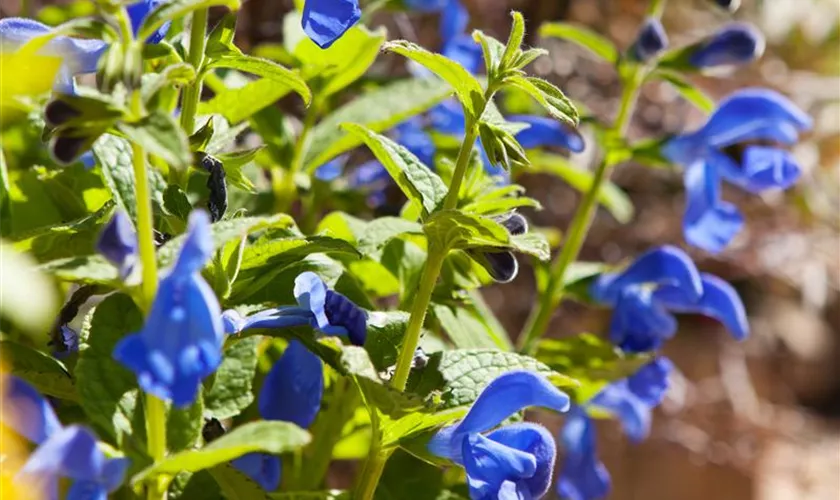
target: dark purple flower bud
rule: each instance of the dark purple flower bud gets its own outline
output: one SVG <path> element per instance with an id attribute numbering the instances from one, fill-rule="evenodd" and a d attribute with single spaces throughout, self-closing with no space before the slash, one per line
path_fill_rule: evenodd
<path id="1" fill-rule="evenodd" d="M 349 338 L 352 344 L 359 346 L 363 346 L 366 338 L 366 317 L 364 312 L 355 304 L 343 295 L 330 289 L 326 290 L 326 297 L 324 311 L 329 322 L 334 325 L 340 325 L 347 329 Z"/>
<path id="2" fill-rule="evenodd" d="M 693 67 L 701 69 L 723 66 L 746 64 L 760 57 L 764 51 L 765 43 L 763 36 L 756 28 L 748 24 L 738 23 L 733 23 L 726 26 L 711 36 L 695 45 L 689 56 L 688 61 Z"/>
<path id="3" fill-rule="evenodd" d="M 69 165 L 79 158 L 84 151 L 86 139 L 82 137 L 71 136 L 63 133 L 63 134 L 54 136 L 49 145 L 50 152 L 54 160 L 61 165 Z"/>
<path id="4" fill-rule="evenodd" d="M 734 12 L 740 7 L 741 1 L 739 0 L 714 0 L 714 3 L 730 12 Z"/>
<path id="5" fill-rule="evenodd" d="M 663 26 L 658 18 L 648 17 L 642 25 L 636 40 L 631 47 L 629 52 L 632 57 L 639 61 L 645 62 L 656 56 L 668 46 L 668 39 Z"/>
<path id="6" fill-rule="evenodd" d="M 117 268 L 121 279 L 125 280 L 131 273 L 138 260 L 138 244 L 136 234 L 131 222 L 125 213 L 118 209 L 100 233 L 95 249 Z"/>
<path id="7" fill-rule="evenodd" d="M 504 226 L 511 235 L 520 235 L 526 233 L 528 229 L 527 219 L 521 215 L 515 212 L 511 212 L 495 218 L 496 222 Z"/>
<path id="8" fill-rule="evenodd" d="M 480 262 L 490 274 L 494 281 L 501 283 L 507 283 L 513 280 L 518 274 L 518 261 L 512 252 L 486 252 L 480 256 L 484 258 L 478 261 Z M 482 263 L 481 260 L 487 261 Z"/>
<path id="9" fill-rule="evenodd" d="M 60 99 L 56 99 L 51 101 L 46 105 L 44 115 L 46 123 L 51 127 L 58 127 L 71 119 L 80 116 L 81 114 L 78 110 L 70 105 L 66 102 Z"/>

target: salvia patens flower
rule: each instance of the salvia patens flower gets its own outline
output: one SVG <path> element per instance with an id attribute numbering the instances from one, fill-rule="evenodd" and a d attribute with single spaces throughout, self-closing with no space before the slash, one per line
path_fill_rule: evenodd
<path id="1" fill-rule="evenodd" d="M 570 399 L 543 377 L 533 372 L 511 371 L 498 376 L 484 389 L 460 423 L 442 429 L 429 441 L 428 448 L 432 453 L 464 466 L 472 500 L 486 500 L 504 498 L 541 498 L 548 490 L 556 456 L 556 446 L 550 433 L 541 426 L 530 423 L 513 424 L 494 429 L 510 416 L 528 407 L 539 406 L 562 412 L 569 410 Z"/>
<path id="2" fill-rule="evenodd" d="M 762 33 L 751 25 L 743 23 L 731 23 L 705 39 L 691 46 L 688 50 L 688 61 L 691 66 L 699 69 L 746 64 L 759 58 L 763 54 L 765 43 Z"/>
<path id="3" fill-rule="evenodd" d="M 79 74 L 95 72 L 99 59 L 107 47 L 106 43 L 100 40 L 84 39 L 79 39 L 63 36 L 57 36 L 40 49 L 37 54 L 58 57 L 63 60 L 54 84 L 54 90 L 65 93 L 72 93 L 74 88 L 73 77 Z M 32 39 L 50 32 L 52 28 L 32 19 L 9 17 L 0 20 L 0 46 L 4 52 L 17 50 Z"/>
<path id="4" fill-rule="evenodd" d="M 635 59 L 639 61 L 646 62 L 659 54 L 668 47 L 668 38 L 659 18 L 655 17 L 647 17 L 643 23 L 635 41 L 629 50 L 630 55 Z"/>
<path id="5" fill-rule="evenodd" d="M 194 401 L 202 379 L 214 372 L 220 363 L 224 337 L 222 317 L 218 300 L 201 275 L 202 268 L 212 256 L 213 248 L 209 218 L 204 211 L 194 211 L 190 216 L 187 236 L 173 269 L 160 282 L 153 304 L 141 331 L 123 338 L 115 347 L 114 358 L 137 374 L 140 388 L 160 398 L 171 401 L 177 407 L 184 407 Z"/>
<path id="6" fill-rule="evenodd" d="M 103 40 L 89 39 L 80 39 L 64 36 L 56 36 L 45 45 L 38 53 L 42 55 L 56 56 L 62 59 L 62 64 L 54 84 L 54 90 L 63 93 L 74 93 L 74 76 L 96 71 L 99 59 L 108 47 Z M 0 45 L 3 51 L 18 49 L 32 39 L 50 32 L 53 28 L 32 19 L 9 17 L 0 20 Z M 133 30 L 135 34 L 144 18 L 164 0 L 142 0 L 127 7 Z M 168 22 L 147 39 L 147 43 L 156 43 L 162 40 L 170 26 Z"/>
<path id="7" fill-rule="evenodd" d="M 116 210 L 108 223 L 104 226 L 96 242 L 96 250 L 118 269 L 120 279 L 125 280 L 132 272 L 138 261 L 138 245 L 137 236 L 131 221 L 124 211 Z"/>
<path id="8" fill-rule="evenodd" d="M 813 124 L 811 118 L 783 95 L 767 89 L 746 89 L 737 92 L 724 99 L 705 124 L 697 130 L 679 135 L 667 142 L 662 151 L 668 159 L 686 167 L 685 178 L 687 205 L 683 224 L 686 240 L 693 245 L 711 252 L 719 252 L 725 248 L 744 223 L 737 207 L 720 199 L 720 181 L 725 180 L 748 192 L 760 193 L 770 189 L 785 189 L 794 184 L 800 175 L 800 169 L 790 153 L 785 150 L 767 144 L 791 145 L 797 141 L 799 133 L 809 130 Z"/>
<path id="9" fill-rule="evenodd" d="M 522 147 L 526 149 L 533 149 L 547 147 L 557 147 L 577 153 L 582 152 L 586 146 L 579 131 L 552 118 L 532 115 L 510 115 L 505 118 L 512 122 L 524 123 L 530 126 L 517 133 L 515 137 Z"/>
<path id="10" fill-rule="evenodd" d="M 404 0 L 404 3 L 409 9 L 421 12 L 434 12 L 442 10 L 452 0 Z"/>
<path id="11" fill-rule="evenodd" d="M 89 429 L 78 425 L 62 427 L 51 406 L 32 386 L 13 376 L 3 378 L 3 400 L 0 406 L 0 418 L 3 424 L 38 446 L 20 470 L 15 480 L 28 487 L 40 490 L 44 497 L 51 500 L 59 498 L 58 482 L 61 477 L 72 481 L 66 499 L 104 499 L 122 483 L 129 461 L 123 458 L 107 459 L 98 447 L 96 437 Z"/>
<path id="12" fill-rule="evenodd" d="M 302 23 L 303 29 L 307 36 L 321 48 L 325 49 L 329 47 L 349 29 L 358 22 L 361 16 L 361 11 L 358 0 L 306 0 L 304 6 L 302 17 Z"/>
<path id="13" fill-rule="evenodd" d="M 258 400 L 259 413 L 263 419 L 291 422 L 302 428 L 308 428 L 314 420 L 320 408 L 323 391 L 323 368 L 321 360 L 298 341 L 292 340 L 280 358 L 273 366 L 265 378 Z M 275 491 L 279 486 L 281 471 L 281 462 L 278 457 L 264 453 L 249 453 L 233 461 L 233 465 L 253 479 L 267 491 Z"/>
<path id="14" fill-rule="evenodd" d="M 634 375 L 609 385 L 583 406 L 575 406 L 569 413 L 561 433 L 561 439 L 565 448 L 566 456 L 557 484 L 558 496 L 568 500 L 594 500 L 606 496 L 610 488 L 610 475 L 597 456 L 595 427 L 586 410 L 591 407 L 611 413 L 618 419 L 629 438 L 636 443 L 645 439 L 649 433 L 652 411 L 663 399 L 668 387 L 668 377 L 674 366 L 667 358 L 660 357 L 643 366 Z"/>
<path id="15" fill-rule="evenodd" d="M 294 294 L 299 306 L 286 306 L 269 309 L 244 317 L 233 310 L 225 311 L 222 318 L 225 333 L 234 334 L 253 328 L 281 328 L 310 325 L 315 329 L 327 335 L 347 336 L 354 345 L 363 346 L 366 338 L 367 318 L 364 311 L 343 295 L 328 288 L 324 282 L 314 272 L 303 272 L 295 279 Z"/>
<path id="16" fill-rule="evenodd" d="M 673 312 L 696 313 L 715 318 L 728 328 L 733 337 L 739 340 L 746 338 L 749 330 L 743 305 L 736 291 L 726 282 L 715 276 L 698 272 L 694 264 L 686 254 L 675 247 L 665 246 L 646 252 L 622 271 L 602 274 L 593 284 L 590 291 L 594 300 L 613 306 L 613 314 L 610 326 L 610 340 L 626 352 L 644 352 L 657 349 L 676 332 L 677 324 Z"/>

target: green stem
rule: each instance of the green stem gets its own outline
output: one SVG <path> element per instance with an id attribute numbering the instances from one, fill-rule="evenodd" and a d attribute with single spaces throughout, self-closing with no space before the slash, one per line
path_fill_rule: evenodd
<path id="1" fill-rule="evenodd" d="M 304 477 L 298 478 L 298 482 L 294 486 L 294 490 L 311 491 L 320 489 L 329 467 L 334 447 L 341 437 L 341 432 L 344 426 L 352 416 L 358 405 L 359 395 L 349 378 L 342 376 L 338 376 L 335 381 L 331 400 L 328 408 L 320 414 L 312 432 L 313 441 L 305 453 L 306 464 Z"/>
<path id="2" fill-rule="evenodd" d="M 469 158 L 475 141 L 478 134 L 478 128 L 476 124 L 468 123 L 466 129 L 466 134 L 459 150 L 450 186 L 445 199 L 443 209 L 452 209 L 456 208 L 459 197 L 461 185 L 465 176 L 466 170 L 469 163 Z"/>
<path id="3" fill-rule="evenodd" d="M 296 191 L 294 181 L 296 174 L 302 170 L 303 166 L 303 157 L 308 145 L 309 137 L 311 131 L 315 124 L 317 114 L 318 104 L 314 102 L 306 112 L 301 132 L 295 144 L 291 162 L 288 169 L 284 171 L 281 167 L 275 167 L 272 172 L 272 184 L 275 200 L 275 208 L 278 213 L 288 212 L 294 200 Z"/>
<path id="4" fill-rule="evenodd" d="M 371 447 L 367 458 L 355 489 L 354 500 L 372 500 L 374 496 L 379 480 L 384 470 L 386 464 L 393 450 L 384 450 L 381 448 L 378 419 L 372 418 L 371 426 L 372 424 L 373 434 L 371 440 Z"/>
<path id="5" fill-rule="evenodd" d="M 667 0 L 652 0 L 649 5 L 647 11 L 646 16 L 649 17 L 660 18 L 664 10 Z"/>
<path id="6" fill-rule="evenodd" d="M 135 179 L 137 207 L 137 233 L 139 245 L 139 253 L 142 266 L 142 278 L 141 287 L 142 307 L 145 311 L 149 310 L 156 294 L 157 282 L 157 269 L 153 230 L 153 215 L 145 152 L 141 146 L 132 142 L 132 162 Z M 164 458 L 166 450 L 166 428 L 164 403 L 153 395 L 146 394 L 146 426 L 149 456 L 156 462 Z M 139 90 L 134 90 L 131 99 L 132 113 L 136 116 L 142 115 L 142 98 Z M 158 485 L 147 485 L 147 496 L 148 500 L 157 500 L 165 498 L 166 494 Z"/>
<path id="7" fill-rule="evenodd" d="M 562 289 L 569 266 L 576 261 L 596 211 L 598 196 L 604 181 L 608 179 L 613 167 L 622 161 L 621 157 L 612 155 L 608 152 L 597 167 L 592 183 L 583 198 L 574 215 L 567 233 L 566 239 L 560 252 L 552 264 L 547 285 L 539 299 L 537 307 L 533 309 L 520 336 L 519 345 L 520 352 L 533 355 L 539 340 L 545 333 L 552 316 L 562 299 Z M 624 86 L 618 112 L 612 127 L 613 136 L 624 137 L 644 75 L 640 67 L 632 67 L 624 80 Z"/>
<path id="8" fill-rule="evenodd" d="M 180 121 L 182 129 L 190 136 L 195 132 L 195 118 L 203 87 L 203 73 L 202 68 L 204 61 L 204 55 L 206 47 L 206 37 L 209 11 L 205 8 L 196 10 L 192 17 L 190 32 L 190 42 L 187 62 L 195 68 L 196 76 L 195 81 L 184 88 L 182 96 Z M 188 177 L 188 172 L 173 172 L 173 178 L 181 187 L 186 188 Z"/>

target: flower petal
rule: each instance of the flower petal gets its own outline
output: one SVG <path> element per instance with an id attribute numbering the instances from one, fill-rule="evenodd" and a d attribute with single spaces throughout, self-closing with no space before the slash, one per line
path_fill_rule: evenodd
<path id="1" fill-rule="evenodd" d="M 550 487 L 557 451 L 553 436 L 545 427 L 531 423 L 517 423 L 502 427 L 489 433 L 487 437 L 491 440 L 502 444 L 514 449 L 520 450 L 534 456 L 536 463 L 536 468 L 533 474 L 517 482 L 519 489 L 525 488 L 532 498 L 542 498 Z"/>
<path id="2" fill-rule="evenodd" d="M 644 62 L 649 60 L 657 55 L 665 49 L 669 43 L 667 35 L 658 17 L 647 17 L 642 25 L 635 41 L 629 50 L 629 52 L 636 60 Z"/>
<path id="3" fill-rule="evenodd" d="M 325 308 L 327 289 L 325 284 L 317 274 L 307 271 L 299 275 L 295 280 L 295 284 L 293 293 L 300 307 L 309 310 L 314 316 L 315 323 L 319 329 L 323 328 L 329 325 L 329 321 L 327 317 Z"/>
<path id="4" fill-rule="evenodd" d="M 524 149 L 533 149 L 551 146 L 566 149 L 578 153 L 584 151 L 585 145 L 582 135 L 575 129 L 567 126 L 552 118 L 530 115 L 512 115 L 507 117 L 508 121 L 526 123 L 530 126 L 515 135 L 517 140 Z"/>
<path id="5" fill-rule="evenodd" d="M 57 431 L 51 435 L 35 450 L 19 472 L 22 477 L 61 477 L 86 481 L 98 481 L 102 473 L 105 460 L 104 456 L 97 446 L 97 440 L 91 431 L 82 426 L 74 425 Z"/>
<path id="6" fill-rule="evenodd" d="M 65 500 L 107 500 L 108 491 L 104 487 L 104 486 L 94 481 L 75 481 L 70 486 L 66 495 Z"/>
<path id="7" fill-rule="evenodd" d="M 709 68 L 723 66 L 745 64 L 757 59 L 764 53 L 765 41 L 760 31 L 752 25 L 744 23 L 730 23 L 706 39 L 699 43 L 689 56 L 689 63 L 696 68 Z"/>
<path id="8" fill-rule="evenodd" d="M 462 454 L 468 481 L 471 499 L 488 500 L 498 498 L 499 490 L 505 481 L 515 481 L 533 476 L 536 471 L 537 465 L 536 458 L 532 454 L 501 444 L 477 433 L 464 436 L 462 446 Z"/>
<path id="9" fill-rule="evenodd" d="M 275 456 L 264 453 L 248 453 L 232 461 L 231 464 L 261 486 L 265 491 L 270 492 L 276 491 L 279 487 L 282 473 L 282 463 L 280 458 Z"/>
<path id="10" fill-rule="evenodd" d="M 637 353 L 650 351 L 658 349 L 665 340 L 673 336 L 676 332 L 677 326 L 676 319 L 654 300 L 650 289 L 638 287 L 627 287 L 621 294 L 615 306 L 610 326 L 610 340 L 624 351 Z"/>
<path id="11" fill-rule="evenodd" d="M 575 407 L 569 413 L 561 433 L 561 437 L 566 451 L 566 457 L 557 482 L 557 492 L 560 497 L 569 500 L 592 500 L 606 496 L 610 489 L 611 482 L 609 473 L 602 463 L 598 460 L 596 450 L 596 434 L 593 422 L 581 407 Z"/>
<path id="12" fill-rule="evenodd" d="M 787 151 L 776 148 L 763 146 L 748 146 L 744 152 L 741 166 L 734 171 L 730 170 L 721 170 L 721 175 L 728 181 L 751 193 L 758 194 L 771 189 L 786 189 L 792 186 L 801 176 L 801 170 L 791 154 Z"/>
<path id="13" fill-rule="evenodd" d="M 714 318 L 723 323 L 737 340 L 744 340 L 749 334 L 749 327 L 744 306 L 738 294 L 730 284 L 718 277 L 704 273 L 702 275 L 703 293 L 700 299 L 696 301 L 687 301 L 674 290 L 666 287 L 661 288 L 655 292 L 655 299 L 671 310 L 676 312 L 697 313 Z"/>
<path id="14" fill-rule="evenodd" d="M 204 210 L 195 210 L 190 214 L 187 232 L 187 236 L 172 272 L 173 275 L 187 275 L 200 272 L 208 261 L 211 259 L 213 252 L 213 240 L 212 236 L 209 216 Z"/>
<path id="15" fill-rule="evenodd" d="M 138 261 L 138 245 L 137 236 L 131 221 L 123 210 L 117 210 L 102 230 L 96 242 L 96 250 L 101 254 L 118 269 L 120 279 L 124 281 L 130 275 Z"/>
<path id="16" fill-rule="evenodd" d="M 693 262 L 682 250 L 669 245 L 665 245 L 648 251 L 639 257 L 623 271 L 616 273 L 603 273 L 593 284 L 591 291 L 593 298 L 599 302 L 614 303 L 618 298 L 622 290 L 629 286 L 643 284 L 669 284 L 680 287 L 693 296 L 699 297 L 702 292 L 699 274 Z"/>
<path id="17" fill-rule="evenodd" d="M 442 16 L 440 22 L 440 36 L 445 46 L 455 37 L 465 32 L 469 22 L 469 13 L 460 0 L 449 0 L 443 10 Z"/>
<path id="18" fill-rule="evenodd" d="M 686 209 L 683 220 L 683 228 L 686 241 L 692 245 L 712 253 L 717 253 L 723 250 L 743 227 L 744 219 L 737 207 L 720 199 L 720 185 L 717 171 L 713 165 L 707 162 L 697 162 L 686 169 L 684 179 L 686 191 Z"/>
<path id="19" fill-rule="evenodd" d="M 266 377 L 259 395 L 259 408 L 261 416 L 267 420 L 277 420 L 291 422 L 303 428 L 308 428 L 314 420 L 320 408 L 323 386 L 323 367 L 320 359 L 299 342 L 292 340 L 281 357 L 274 365 Z"/>
<path id="20" fill-rule="evenodd" d="M 32 386 L 18 377 L 12 376 L 2 376 L 2 404 L 0 404 L 0 419 L 2 423 L 30 441 L 39 444 L 46 440 L 49 436 L 61 429 L 61 425 L 52 407 L 42 395 Z"/>
<path id="21" fill-rule="evenodd" d="M 126 458 L 115 458 L 111 459 L 106 459 L 100 478 L 100 482 L 107 492 L 111 492 L 117 489 L 123 482 L 126 473 L 130 464 L 130 460 Z"/>
<path id="22" fill-rule="evenodd" d="M 608 385 L 590 401 L 590 405 L 606 410 L 613 414 L 621 423 L 627 436 L 634 442 L 639 442 L 645 439 L 649 433 L 652 415 L 652 407 L 640 399 L 631 391 L 626 380 L 622 380 Z"/>
<path id="23" fill-rule="evenodd" d="M 162 4 L 165 0 L 140 0 L 126 7 L 132 26 L 135 35 L 137 35 L 140 26 L 142 22 L 148 15 L 152 11 Z M 156 44 L 163 40 L 172 22 L 166 22 L 144 41 L 149 44 Z"/>
<path id="24" fill-rule="evenodd" d="M 460 424 L 442 429 L 430 440 L 428 447 L 431 452 L 442 457 L 450 458 L 457 461 L 461 451 L 461 440 L 465 435 L 487 431 L 499 425 L 503 420 L 525 408 L 533 406 L 540 406 L 564 413 L 570 406 L 570 398 L 550 383 L 544 376 L 528 371 L 516 370 L 501 374 L 488 384 L 475 401 L 467 414 Z"/>
<path id="25" fill-rule="evenodd" d="M 302 25 L 304 31 L 310 39 L 323 49 L 328 48 L 350 28 L 358 22 L 361 16 L 361 11 L 358 0 L 306 0 L 302 16 Z"/>
<path id="26" fill-rule="evenodd" d="M 669 382 L 668 377 L 673 369 L 673 364 L 667 357 L 659 357 L 640 368 L 639 368 L 636 373 L 627 378 L 628 389 L 642 401 L 651 406 L 657 406 L 662 400 L 669 387 Z"/>

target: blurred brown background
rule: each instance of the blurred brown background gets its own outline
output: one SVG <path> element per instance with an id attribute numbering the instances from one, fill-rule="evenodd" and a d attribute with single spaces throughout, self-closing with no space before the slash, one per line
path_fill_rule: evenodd
<path id="1" fill-rule="evenodd" d="M 726 189 L 724 196 L 744 209 L 748 225 L 730 249 L 718 256 L 692 252 L 700 268 L 732 281 L 744 298 L 754 334 L 747 342 L 736 344 L 715 322 L 696 317 L 682 317 L 680 333 L 664 349 L 681 371 L 673 377 L 669 396 L 657 412 L 651 437 L 641 445 L 629 445 L 614 423 L 603 424 L 598 447 L 615 481 L 611 500 L 649 500 L 836 500 L 840 499 L 840 201 L 840 2 L 836 0 L 746 0 L 734 18 L 756 23 L 767 37 L 767 51 L 761 60 L 728 76 L 698 78 L 703 89 L 717 98 L 743 86 L 769 86 L 786 93 L 815 118 L 816 130 L 793 149 L 805 173 L 796 190 L 760 197 Z M 602 210 L 583 251 L 583 259 L 614 262 L 664 242 L 683 246 L 680 225 L 684 202 L 680 174 L 628 165 L 619 168 L 613 178 L 635 200 L 637 211 L 633 222 L 622 227 Z M 545 20 L 569 20 L 588 25 L 626 47 L 633 38 L 647 2 L 628 0 L 465 0 L 473 19 L 471 25 L 497 36 L 507 36 L 510 8 L 524 12 L 531 34 Z M 554 40 L 539 41 L 533 34 L 527 43 L 545 45 L 552 54 L 535 64 L 533 71 L 558 83 L 571 96 L 608 120 L 616 110 L 618 90 L 614 72 L 572 45 Z M 697 125 L 703 117 L 666 85 L 650 84 L 644 89 L 631 130 L 632 137 L 655 135 Z M 672 44 L 681 44 L 714 29 L 732 18 L 703 0 L 670 0 L 664 19 Z M 244 48 L 282 38 L 282 19 L 292 0 L 244 0 L 237 41 Z M 557 179 L 534 175 L 523 180 L 531 195 L 543 201 L 545 211 L 529 214 L 536 225 L 566 228 L 579 195 Z M 488 289 L 487 298 L 510 332 L 518 332 L 535 300 L 533 278 L 525 269 L 513 284 Z M 408 38 L 436 48 L 436 16 L 380 12 L 372 23 L 387 25 L 391 38 Z M 608 316 L 569 303 L 556 313 L 550 330 L 555 337 L 605 330 Z M 18 15 L 23 7 L 32 12 L 51 2 L 0 0 L 1 16 Z M 572 159 L 578 166 L 588 169 L 596 154 L 593 147 Z M 560 419 L 548 419 L 545 423 L 559 430 Z"/>

